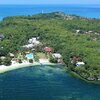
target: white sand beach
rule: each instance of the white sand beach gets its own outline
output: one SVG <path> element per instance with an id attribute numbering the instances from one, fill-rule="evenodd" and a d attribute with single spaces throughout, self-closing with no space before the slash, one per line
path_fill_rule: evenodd
<path id="1" fill-rule="evenodd" d="M 24 62 L 20 64 L 21 63 L 16 63 L 9 66 L 1 65 L 0 66 L 0 74 L 3 73 L 14 70 L 27 67 L 33 66 L 46 65 L 58 65 L 53 63 L 47 62 L 42 61 L 44 62 L 39 63 L 41 62 L 28 63 L 30 62 Z"/>
<path id="2" fill-rule="evenodd" d="M 4 73 L 9 71 L 22 68 L 27 67 L 39 65 L 41 64 L 37 62 L 33 63 L 24 62 L 20 64 L 18 63 L 10 65 L 11 66 L 0 65 L 0 73 Z"/>

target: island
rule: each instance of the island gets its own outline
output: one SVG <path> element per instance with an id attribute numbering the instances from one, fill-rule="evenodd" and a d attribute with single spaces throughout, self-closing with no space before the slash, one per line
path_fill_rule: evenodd
<path id="1" fill-rule="evenodd" d="M 27 66 L 38 64 L 44 64 L 48 63 L 53 64 L 65 64 L 66 68 L 70 71 L 73 72 L 78 75 L 84 79 L 91 81 L 99 81 L 100 79 L 100 19 L 90 18 L 84 18 L 79 16 L 66 14 L 62 12 L 53 12 L 51 13 L 46 13 L 44 14 L 42 13 L 30 16 L 21 16 L 5 17 L 0 23 L 0 67 L 2 67 L 0 70 L 6 66 L 6 68 L 15 64 L 23 65 L 24 63 L 28 63 L 24 66 L 29 65 Z"/>

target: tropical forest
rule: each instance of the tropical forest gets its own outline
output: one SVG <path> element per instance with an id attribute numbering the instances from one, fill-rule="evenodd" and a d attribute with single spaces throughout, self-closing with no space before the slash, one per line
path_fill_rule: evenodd
<path id="1" fill-rule="evenodd" d="M 9 51 L 10 52 L 16 54 L 19 52 L 23 52 L 23 50 L 22 46 L 26 44 L 27 44 L 28 39 L 29 39 L 32 37 L 40 37 L 40 41 L 44 44 L 42 45 L 45 46 L 52 47 L 54 50 L 54 52 L 58 52 L 62 55 L 63 59 L 65 65 L 68 70 L 72 71 L 79 75 L 83 78 L 89 80 L 99 80 L 100 78 L 100 19 L 90 18 L 86 18 L 74 15 L 69 15 L 62 12 L 53 12 L 51 13 L 42 13 L 30 16 L 31 15 L 25 16 L 18 16 L 6 17 L 1 21 L 0 22 L 0 57 L 3 56 L 8 56 Z M 78 66 L 77 67 L 77 62 L 84 62 L 84 65 Z M 41 46 L 36 48 L 39 49 L 37 50 L 42 51 Z M 0 60 L 1 62 L 1 58 Z"/>

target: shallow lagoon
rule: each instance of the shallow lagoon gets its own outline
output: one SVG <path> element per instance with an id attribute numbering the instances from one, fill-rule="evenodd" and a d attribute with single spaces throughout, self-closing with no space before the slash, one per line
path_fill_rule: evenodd
<path id="1" fill-rule="evenodd" d="M 32 67 L 20 69 L 8 72 L 0 75 L 0 100 L 99 100 L 100 96 L 100 85 L 96 85 L 85 83 L 84 81 L 74 78 L 65 72 L 62 68 L 57 68 L 59 67 L 54 68 L 49 66 L 39 66 L 37 67 Z"/>

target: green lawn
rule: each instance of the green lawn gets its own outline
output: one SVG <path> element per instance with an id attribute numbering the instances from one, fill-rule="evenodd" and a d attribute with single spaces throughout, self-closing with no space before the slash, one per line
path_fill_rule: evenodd
<path id="1" fill-rule="evenodd" d="M 47 55 L 46 54 L 41 52 L 37 52 L 36 55 L 40 58 L 47 59 Z"/>

